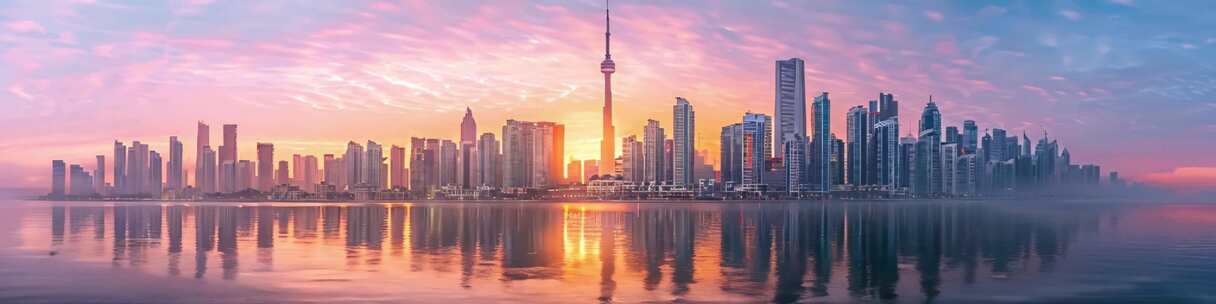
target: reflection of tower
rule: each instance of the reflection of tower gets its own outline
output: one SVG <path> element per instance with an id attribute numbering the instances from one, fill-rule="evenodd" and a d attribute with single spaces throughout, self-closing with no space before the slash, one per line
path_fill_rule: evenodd
<path id="1" fill-rule="evenodd" d="M 615 173 L 615 156 L 614 127 L 612 123 L 612 105 L 611 76 L 615 71 L 615 64 L 611 58 L 610 53 L 610 22 L 609 11 L 606 7 L 605 57 L 601 64 L 601 71 L 604 75 L 604 91 L 603 122 L 603 130 L 601 146 L 601 156 L 599 164 L 599 173 L 602 175 Z"/>

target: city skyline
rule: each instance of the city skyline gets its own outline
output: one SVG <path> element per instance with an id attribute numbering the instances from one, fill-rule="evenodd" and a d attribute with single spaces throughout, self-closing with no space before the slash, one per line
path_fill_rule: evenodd
<path id="1" fill-rule="evenodd" d="M 987 6 L 922 8 L 890 21 L 901 25 L 878 30 L 878 38 L 855 41 L 815 29 L 806 30 L 823 42 L 800 47 L 782 41 L 780 33 L 766 32 L 764 26 L 727 18 L 721 23 L 704 20 L 730 5 L 712 5 L 706 10 L 627 3 L 613 3 L 618 53 L 624 54 L 614 91 L 617 95 L 615 141 L 630 135 L 642 136 L 645 119 L 656 119 L 671 130 L 668 100 L 685 95 L 697 109 L 696 149 L 717 150 L 717 131 L 747 111 L 772 115 L 772 61 L 798 57 L 806 62 L 806 90 L 832 93 L 831 130 L 839 139 L 845 137 L 845 112 L 852 106 L 865 104 L 876 92 L 892 92 L 902 101 L 901 136 L 907 135 L 931 93 L 942 107 L 941 126 L 962 126 L 965 119 L 977 121 L 979 132 L 1000 127 L 1014 134 L 1050 132 L 1053 138 L 1060 138 L 1077 158 L 1128 174 L 1123 176 L 1175 187 L 1204 186 L 1216 175 L 1216 165 L 1201 155 L 1205 143 L 1184 140 L 1189 136 L 1211 135 L 1213 126 L 1190 114 L 1154 114 L 1134 116 L 1110 116 L 1109 110 L 1149 111 L 1113 97 L 1135 90 L 1136 94 L 1184 97 L 1162 105 L 1201 98 L 1160 83 L 1133 88 L 1082 83 L 1102 73 L 1098 62 L 1079 70 L 1045 72 L 1014 70 L 1020 76 L 1044 82 L 1017 84 L 982 72 L 1008 63 L 1000 58 L 1019 37 L 947 35 L 928 46 L 910 42 L 904 50 L 872 49 L 883 40 L 900 40 L 890 32 L 899 27 L 933 32 L 946 23 L 990 13 L 993 19 L 1012 18 L 1025 8 Z M 183 69 L 183 54 L 162 55 L 170 64 L 148 68 L 143 79 L 127 82 L 132 70 L 94 71 L 102 83 L 117 81 L 123 89 L 150 85 L 161 89 L 138 94 L 93 89 L 94 95 L 65 97 L 50 89 L 65 85 L 89 85 L 93 79 L 72 83 L 37 81 L 50 63 L 17 66 L 20 72 L 0 75 L 10 94 L 0 100 L 14 100 L 20 108 L 4 128 L 18 131 L 5 135 L 2 183 L 19 186 L 46 187 L 45 160 L 63 159 L 72 164 L 87 164 L 113 140 L 138 140 L 164 153 L 169 135 L 193 145 L 188 122 L 200 120 L 213 124 L 238 124 L 242 135 L 236 160 L 213 142 L 219 162 L 254 159 L 256 141 L 276 144 L 274 158 L 282 160 L 293 154 L 341 154 L 345 141 L 374 141 L 389 145 L 405 145 L 410 137 L 457 139 L 460 111 L 472 107 L 485 126 L 500 126 L 508 119 L 557 122 L 567 126 L 565 159 L 598 159 L 600 86 L 591 71 L 599 59 L 591 42 L 601 29 L 596 5 L 533 5 L 521 8 L 503 5 L 487 7 L 514 10 L 523 20 L 542 24 L 539 16 L 560 15 L 570 31 L 558 32 L 536 27 L 519 30 L 543 46 L 558 47 L 556 55 L 548 48 L 528 60 L 539 61 L 542 71 L 557 71 L 557 78 L 540 78 L 509 71 L 520 60 L 494 56 L 448 61 L 420 46 L 408 46 L 409 55 L 422 55 L 427 63 L 489 64 L 478 68 L 481 79 L 434 67 L 407 66 L 405 56 L 360 63 L 361 71 L 307 70 L 314 62 L 298 62 L 255 74 L 253 78 L 275 76 L 330 77 L 316 82 L 287 78 L 286 83 L 312 88 L 283 94 L 244 91 L 232 80 L 221 79 L 221 63 L 236 60 L 230 52 L 246 46 L 235 39 L 222 46 L 161 35 L 143 43 L 182 53 L 218 57 L 218 62 L 195 62 L 202 79 L 172 78 L 161 82 L 148 77 Z M 72 32 L 34 21 L 3 19 L 18 51 L 45 47 L 34 43 Z M 1058 23 L 1078 23 L 1150 8 L 1109 3 L 1102 7 L 1061 8 Z M 1152 138 L 1128 124 L 1162 132 L 1160 124 L 1198 122 L 1199 128 L 1178 130 L 1162 138 Z M 655 44 L 656 35 L 664 35 L 655 18 L 673 18 L 674 44 Z M 461 96 L 447 87 L 462 80 L 481 84 L 482 96 Z M 166 90 L 173 87 L 205 89 L 191 101 L 179 102 Z M 1213 46 L 1200 38 L 1190 43 L 1178 41 L 1178 52 L 1200 52 Z M 709 51 L 709 45 L 707 39 L 748 55 L 743 59 Z M 707 66 L 736 75 L 713 78 L 689 77 Z M 862 53 L 903 58 L 879 60 L 841 50 L 852 44 Z M 521 87 L 516 100 L 482 101 Z M 82 110 L 100 106 L 101 118 L 79 119 Z M 1042 64 L 1041 57 L 1074 58 L 1023 51 L 1032 63 Z M 1065 48 L 1058 38 L 1040 39 L 1038 47 Z M 360 36 L 368 30 L 346 29 L 327 37 Z M 1130 56 L 1134 53 L 1108 44 L 1104 53 Z M 1163 142 L 1180 148 L 1161 151 L 1141 146 Z M 222 111 L 207 108 L 208 98 L 233 107 Z M 830 7 L 845 17 L 825 21 L 847 23 L 849 8 Z M 903 54 L 929 52 L 949 61 L 925 63 L 927 55 Z M 410 80 L 419 74 L 444 80 L 424 84 Z M 155 112 L 167 104 L 190 115 Z M 502 33 L 497 30 L 463 33 L 476 38 Z M 373 63 L 388 65 L 395 75 L 375 72 Z M 1185 83 L 1186 89 L 1203 89 L 1200 77 Z M 1196 102 L 1198 114 L 1216 107 L 1210 102 Z M 698 22 L 663 16 L 668 9 Z M 94 53 L 69 56 L 100 56 L 106 49 L 93 47 Z M 50 117 L 54 124 L 22 124 Z M 348 91 L 365 85 L 371 96 Z M 368 4 L 369 11 L 390 10 L 382 5 Z M 197 156 L 188 154 L 179 164 L 194 162 Z M 203 6 L 195 14 L 204 15 L 215 7 Z M 692 58 L 703 67 L 675 61 Z M 406 87 L 400 91 L 376 91 L 385 87 Z M 853 74 L 854 70 L 878 69 L 874 73 Z M 406 10 L 422 11 L 428 4 L 419 4 Z M 133 96 L 135 101 L 117 102 L 116 98 Z M 509 51 L 491 47 L 477 52 Z M 412 116 L 419 109 L 434 114 Z M 854 66 L 833 66 L 843 60 Z M 360 77 L 380 78 L 376 84 Z M 682 40 L 680 34 L 691 34 L 694 38 Z M 67 43 L 52 48 L 72 49 Z M 114 60 L 131 57 L 111 54 Z M 308 59 L 329 58 L 303 54 Z M 233 114 L 244 109 L 254 114 Z M 550 90 L 565 84 L 566 90 Z M 1129 80 L 1117 77 L 1110 83 Z"/>

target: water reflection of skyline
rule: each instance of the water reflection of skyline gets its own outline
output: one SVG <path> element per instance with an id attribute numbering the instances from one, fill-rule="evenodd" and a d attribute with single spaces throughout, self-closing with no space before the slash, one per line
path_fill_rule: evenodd
<path id="1" fill-rule="evenodd" d="M 586 297 L 609 302 L 625 294 L 664 294 L 663 299 L 727 297 L 791 303 L 806 298 L 932 299 L 944 293 L 946 284 L 972 284 L 979 281 L 1009 280 L 1053 271 L 1083 227 L 1099 225 L 1098 213 L 1076 213 L 1065 216 L 1014 210 L 993 204 L 953 203 L 758 204 L 754 203 L 585 205 L 579 204 L 495 204 L 293 205 L 177 205 L 53 206 L 49 213 L 51 247 L 68 249 L 83 259 L 99 258 L 97 251 L 82 250 L 106 241 L 111 267 L 160 272 L 147 263 L 164 261 L 166 275 L 238 281 L 243 277 L 342 259 L 346 272 L 375 273 L 376 278 L 391 279 L 398 273 L 450 273 L 459 278 L 447 283 L 469 291 L 491 283 L 509 286 L 533 281 L 556 280 L 592 291 Z M 320 275 L 312 281 L 358 285 L 359 279 L 332 279 Z"/>

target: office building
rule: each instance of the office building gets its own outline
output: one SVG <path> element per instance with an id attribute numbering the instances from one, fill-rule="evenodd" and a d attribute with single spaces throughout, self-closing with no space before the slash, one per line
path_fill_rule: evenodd
<path id="1" fill-rule="evenodd" d="M 681 97 L 676 97 L 676 103 L 673 107 L 673 129 L 672 133 L 673 149 L 671 160 L 672 166 L 672 174 L 671 178 L 674 185 L 681 186 L 689 186 L 694 185 L 696 179 L 694 178 L 693 169 L 695 154 L 695 113 L 690 103 L 685 99 Z"/>
<path id="2" fill-rule="evenodd" d="M 497 188 L 501 187 L 501 166 L 500 161 L 501 157 L 500 144 L 493 133 L 487 132 L 480 136 L 477 149 L 479 155 L 477 159 L 478 163 L 480 177 L 478 179 L 482 185 Z"/>
<path id="3" fill-rule="evenodd" d="M 942 182 L 941 125 L 941 115 L 931 97 L 923 111 L 919 124 L 919 134 L 917 146 L 915 176 L 912 192 L 923 195 L 934 195 L 942 192 Z"/>
<path id="4" fill-rule="evenodd" d="M 812 106 L 814 114 L 812 140 L 809 149 L 811 151 L 810 166 L 813 170 L 810 177 L 815 191 L 826 192 L 830 191 L 832 184 L 830 163 L 832 151 L 832 143 L 830 125 L 830 100 L 827 92 L 824 92 L 815 98 Z"/>
<path id="5" fill-rule="evenodd" d="M 976 122 L 972 120 L 964 120 L 963 125 L 962 144 L 961 149 L 963 154 L 976 154 L 978 150 L 978 128 Z"/>
<path id="6" fill-rule="evenodd" d="M 106 194 L 106 183 L 105 179 L 106 175 L 106 170 L 105 155 L 96 155 L 96 164 L 95 169 L 93 173 L 93 182 L 94 192 L 101 194 Z"/>
<path id="7" fill-rule="evenodd" d="M 259 191 L 268 192 L 275 186 L 274 173 L 274 167 L 275 163 L 274 158 L 274 146 L 270 143 L 259 143 L 256 144 L 257 150 L 257 181 L 258 179 L 257 188 Z"/>
<path id="8" fill-rule="evenodd" d="M 854 106 L 847 111 L 846 118 L 846 136 L 847 142 L 845 162 L 847 168 L 845 176 L 846 184 L 856 187 L 860 187 L 868 184 L 870 170 L 867 170 L 869 165 L 869 156 L 872 126 L 870 111 L 861 106 Z"/>
<path id="9" fill-rule="evenodd" d="M 52 160 L 52 179 L 51 192 L 49 193 L 50 197 L 55 198 L 63 197 L 66 193 L 66 163 L 62 160 Z"/>
<path id="10" fill-rule="evenodd" d="M 200 120 L 197 124 L 196 151 L 195 157 L 196 164 L 194 170 L 194 180 L 196 188 L 205 193 L 214 192 L 214 188 L 215 176 L 211 176 L 209 180 L 207 177 L 207 173 L 214 173 L 215 162 L 213 161 L 210 167 L 204 166 L 204 160 L 203 156 L 206 149 L 210 149 L 209 136 L 209 126 Z"/>
<path id="11" fill-rule="evenodd" d="M 772 150 L 781 151 L 782 140 L 788 136 L 803 136 L 807 135 L 806 116 L 806 102 L 804 60 L 797 58 L 793 58 L 785 60 L 777 60 L 775 66 L 775 83 L 774 94 L 775 98 L 774 107 L 775 131 L 772 137 L 778 140 Z"/>
<path id="12" fill-rule="evenodd" d="M 389 161 L 390 165 L 389 174 L 391 181 L 391 189 L 406 189 L 408 185 L 408 181 L 404 179 L 405 167 L 405 148 L 393 144 L 390 148 L 390 154 Z M 328 159 L 326 163 L 328 165 Z"/>
<path id="13" fill-rule="evenodd" d="M 664 129 L 660 127 L 659 122 L 655 120 L 648 120 L 647 124 L 644 128 L 644 157 L 645 161 L 643 165 L 645 174 L 644 182 L 657 184 L 665 181 L 665 152 L 664 145 L 665 139 Z"/>
<path id="14" fill-rule="evenodd" d="M 183 178 L 183 157 L 183 145 L 176 136 L 171 136 L 169 146 L 169 159 L 165 167 L 166 186 L 169 191 L 175 193 L 185 188 L 185 184 Z"/>

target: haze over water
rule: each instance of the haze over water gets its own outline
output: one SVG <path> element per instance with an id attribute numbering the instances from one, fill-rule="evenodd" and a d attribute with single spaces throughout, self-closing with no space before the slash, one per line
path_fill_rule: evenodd
<path id="1" fill-rule="evenodd" d="M 148 303 L 251 302 L 524 302 L 528 303 L 661 302 L 854 302 L 859 301 L 936 302 L 1216 302 L 1211 283 L 1216 277 L 1216 206 L 1181 204 L 1117 204 L 1048 202 L 924 202 L 552 203 L 531 202 L 354 204 L 6 202 L 0 204 L 0 302 L 144 302 Z"/>

